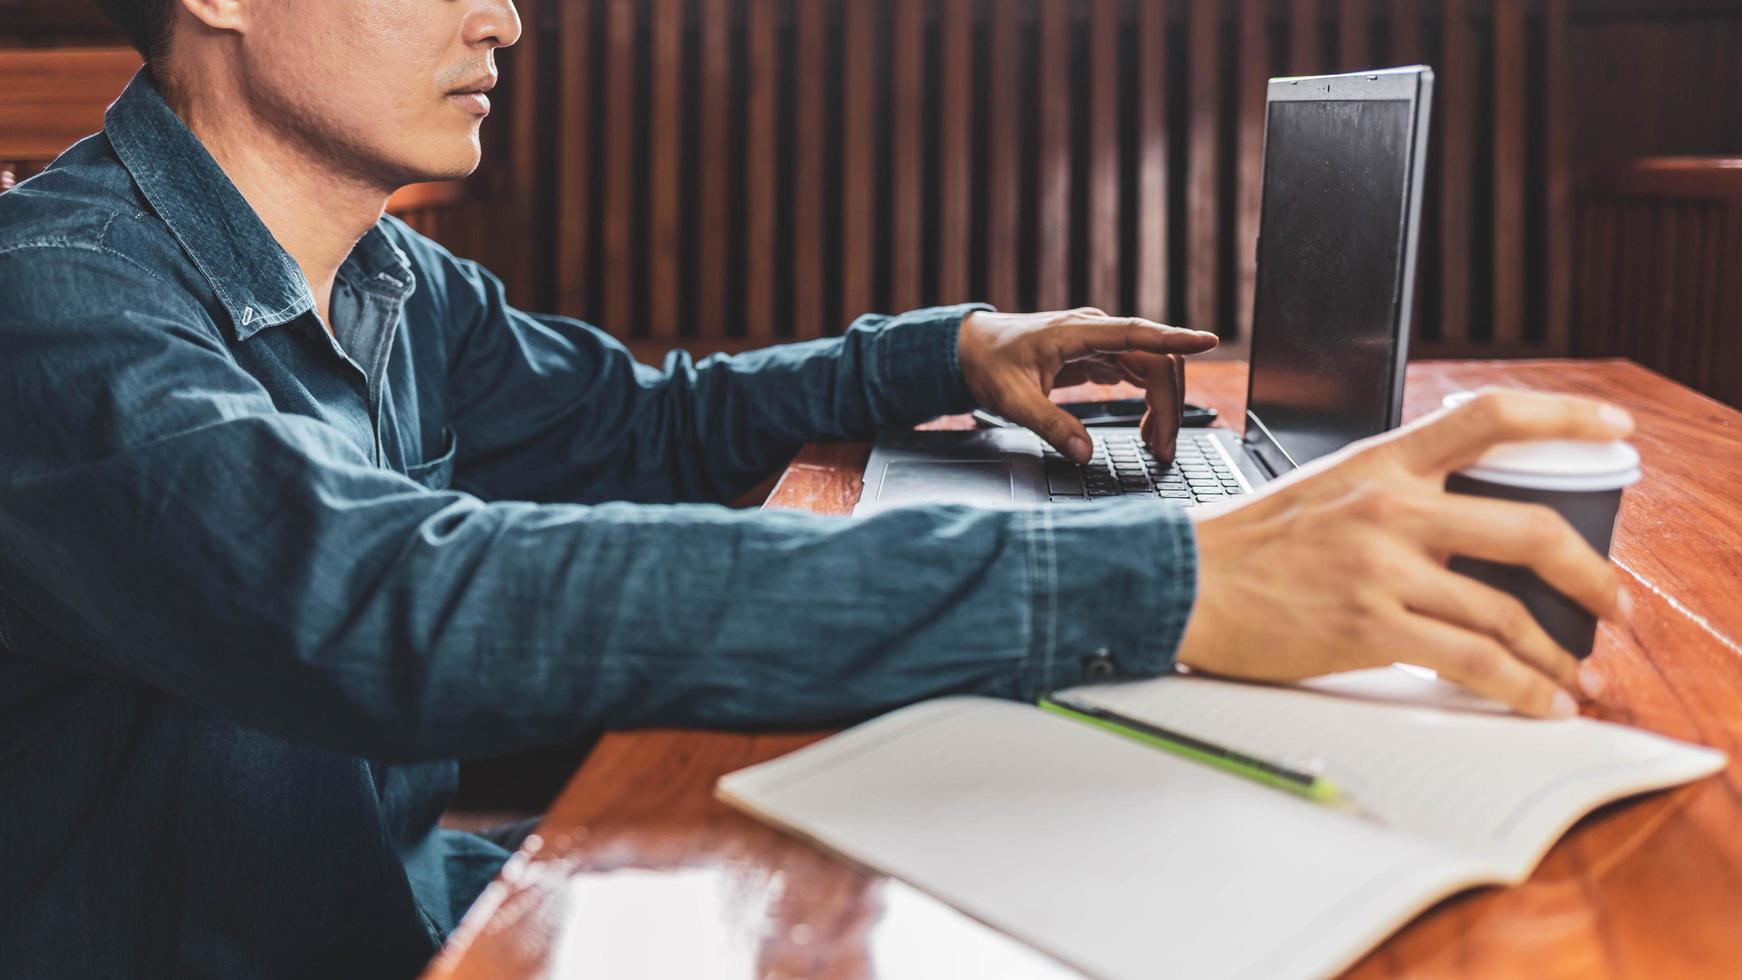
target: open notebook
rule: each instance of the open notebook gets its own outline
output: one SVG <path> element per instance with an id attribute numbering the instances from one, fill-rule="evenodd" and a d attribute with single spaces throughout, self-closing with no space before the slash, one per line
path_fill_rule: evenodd
<path id="1" fill-rule="evenodd" d="M 898 877 L 1089 974 L 1107 977 L 1312 976 L 1336 973 L 1439 898 L 1470 886 L 1521 882 L 1572 821 L 1610 799 L 1693 780 L 1723 768 L 1723 754 L 1621 726 L 1580 719 L 1549 723 L 1518 718 L 1441 682 L 1390 668 L 1352 673 L 1289 689 L 1186 677 L 1073 689 L 1078 700 L 1261 757 L 1318 767 L 1372 815 L 1362 818 L 1029 706 L 980 698 L 949 698 L 905 708 L 776 760 L 726 775 L 717 787 L 724 801 L 864 865 Z"/>

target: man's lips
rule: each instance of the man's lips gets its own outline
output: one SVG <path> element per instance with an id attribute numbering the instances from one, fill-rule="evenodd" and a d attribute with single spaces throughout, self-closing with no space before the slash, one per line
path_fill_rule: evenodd
<path id="1" fill-rule="evenodd" d="M 468 110 L 483 115 L 490 111 L 490 102 L 487 95 L 496 85 L 497 77 L 494 73 L 449 91 L 446 96 Z"/>

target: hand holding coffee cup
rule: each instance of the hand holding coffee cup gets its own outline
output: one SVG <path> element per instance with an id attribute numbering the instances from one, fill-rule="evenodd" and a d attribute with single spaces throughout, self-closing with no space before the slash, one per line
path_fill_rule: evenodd
<path id="1" fill-rule="evenodd" d="M 1578 713 L 1574 690 L 1594 698 L 1604 689 L 1601 674 L 1556 643 L 1521 599 L 1447 567 L 1454 555 L 1525 568 L 1597 616 L 1627 616 L 1627 600 L 1614 567 L 1556 511 L 1547 506 L 1447 492 L 1448 479 L 1503 445 L 1546 440 L 1589 440 L 1600 444 L 1631 435 L 1634 420 L 1620 407 L 1588 399 L 1534 392 L 1495 390 L 1321 458 L 1232 502 L 1191 512 L 1198 543 L 1198 593 L 1177 652 L 1178 663 L 1210 674 L 1281 683 L 1405 660 L 1530 717 L 1566 718 Z"/>
<path id="2" fill-rule="evenodd" d="M 1446 490 L 1453 493 L 1549 507 L 1561 515 L 1598 554 L 1608 557 L 1623 492 L 1640 479 L 1640 457 L 1635 447 L 1623 441 L 1587 442 L 1557 440 L 1506 444 L 1494 447 L 1474 463 L 1447 477 Z M 1518 598 L 1553 640 L 1578 658 L 1589 657 L 1594 643 L 1596 616 L 1549 585 L 1528 568 L 1454 555 L 1447 567 Z M 1451 409 L 1475 396 L 1473 392 L 1458 392 L 1444 398 L 1444 406 Z"/>

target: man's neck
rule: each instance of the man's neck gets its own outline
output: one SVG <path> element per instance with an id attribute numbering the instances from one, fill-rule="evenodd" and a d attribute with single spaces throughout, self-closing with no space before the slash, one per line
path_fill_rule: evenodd
<path id="1" fill-rule="evenodd" d="M 172 107 L 195 134 L 281 246 L 299 266 L 307 280 L 323 325 L 331 333 L 330 300 L 337 271 L 360 239 L 381 218 L 390 189 L 351 177 L 301 144 L 255 117 L 239 99 L 203 96 L 196 105 L 165 92 Z"/>

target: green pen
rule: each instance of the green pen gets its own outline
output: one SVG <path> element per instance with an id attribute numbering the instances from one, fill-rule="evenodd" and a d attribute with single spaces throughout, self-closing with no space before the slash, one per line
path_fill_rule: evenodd
<path id="1" fill-rule="evenodd" d="M 1242 776 L 1320 804 L 1378 821 L 1378 817 L 1358 804 L 1328 778 L 1268 761 L 1182 733 L 1163 728 L 1058 694 L 1041 697 L 1038 704 L 1042 710 L 1070 718 L 1156 748 Z"/>

